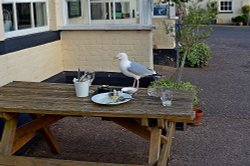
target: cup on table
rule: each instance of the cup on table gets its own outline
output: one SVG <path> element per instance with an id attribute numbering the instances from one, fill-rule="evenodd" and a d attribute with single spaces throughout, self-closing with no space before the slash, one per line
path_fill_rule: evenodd
<path id="1" fill-rule="evenodd" d="M 79 82 L 78 79 L 74 79 L 74 85 L 77 98 L 78 97 L 87 97 L 89 94 L 89 80 L 84 80 L 86 81 Z"/>
<path id="2" fill-rule="evenodd" d="M 173 96 L 173 92 L 170 90 L 166 90 L 162 92 L 161 95 L 160 99 L 161 99 L 163 107 L 164 106 L 171 106 L 172 104 Z"/>

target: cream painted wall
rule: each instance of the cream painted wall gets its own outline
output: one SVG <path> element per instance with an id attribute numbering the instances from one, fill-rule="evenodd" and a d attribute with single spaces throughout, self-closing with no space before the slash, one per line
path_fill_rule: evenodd
<path id="1" fill-rule="evenodd" d="M 175 26 L 175 20 L 171 20 L 164 18 L 153 18 L 153 25 L 157 26 L 155 27 L 157 28 L 153 30 L 153 46 L 154 44 L 157 48 L 164 49 L 171 49 L 175 48 L 175 38 L 173 33 L 167 34 L 166 35 L 166 30 L 165 25 L 174 27 L 172 26 Z"/>
<path id="2" fill-rule="evenodd" d="M 232 3 L 233 8 L 233 12 L 231 13 L 221 13 L 219 12 L 217 16 L 217 23 L 220 24 L 232 24 L 232 20 L 231 22 L 232 17 L 238 16 L 238 15 L 242 14 L 241 7 L 245 5 L 250 5 L 250 0 L 234 0 L 232 1 L 233 5 Z M 210 1 L 216 1 L 216 0 L 204 0 L 202 1 L 204 2 L 200 3 L 202 7 L 206 7 L 206 3 Z M 218 4 L 219 2 L 219 0 L 217 0 Z M 198 1 L 196 0 L 191 0 L 194 1 Z"/>
<path id="3" fill-rule="evenodd" d="M 83 70 L 108 71 L 120 71 L 118 65 L 118 60 L 115 60 L 112 58 L 120 52 L 125 52 L 129 55 L 129 59 L 141 63 L 153 69 L 152 41 L 152 31 L 62 31 L 61 34 L 64 64 L 64 70 L 69 71 L 75 71 L 79 66 Z"/>
<path id="4" fill-rule="evenodd" d="M 49 16 L 49 24 L 50 30 L 56 30 L 58 29 L 57 24 L 57 16 L 58 12 L 57 10 L 58 4 L 57 6 L 58 0 L 55 0 L 51 1 L 53 0 L 48 0 L 48 8 L 49 12 L 48 10 Z"/>
<path id="5" fill-rule="evenodd" d="M 0 7 L 0 41 L 3 41 L 5 39 L 4 32 L 3 18 L 2 11 L 2 7 Z M 0 5 L 3 5 L 1 3 L 0 1 Z"/>
<path id="6" fill-rule="evenodd" d="M 3 55 L 0 56 L 0 86 L 4 85 L 12 81 L 30 81 L 39 82 L 52 76 L 62 71 L 63 71 L 63 63 L 61 49 L 61 41 L 54 42 L 39 46 Z"/>

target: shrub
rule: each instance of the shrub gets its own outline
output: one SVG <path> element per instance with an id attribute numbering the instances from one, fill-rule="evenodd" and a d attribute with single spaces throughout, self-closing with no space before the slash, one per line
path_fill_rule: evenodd
<path id="1" fill-rule="evenodd" d="M 207 66 L 210 58 L 211 58 L 211 54 L 212 52 L 208 44 L 204 43 L 197 43 L 192 46 L 187 55 L 186 62 L 185 61 L 185 66 L 192 67 L 203 67 Z M 181 59 L 183 55 L 183 51 L 181 49 L 180 53 L 180 57 Z"/>
<path id="2" fill-rule="evenodd" d="M 245 24 L 247 23 L 247 16 L 245 15 L 238 15 L 240 16 L 233 17 L 232 20 L 233 23 L 240 23 L 241 22 Z"/>
<path id="3" fill-rule="evenodd" d="M 190 62 L 190 66 L 193 67 L 203 67 L 208 65 L 208 62 L 211 57 L 211 50 L 209 46 L 207 45 L 209 44 L 203 43 L 196 43 L 198 44 L 194 44 L 192 48 L 190 50 L 187 56 L 187 60 Z"/>

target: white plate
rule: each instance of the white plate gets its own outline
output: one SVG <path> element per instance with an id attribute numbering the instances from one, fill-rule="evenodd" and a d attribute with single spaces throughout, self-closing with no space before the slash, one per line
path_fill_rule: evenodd
<path id="1" fill-rule="evenodd" d="M 107 92 L 109 93 L 102 93 L 92 96 L 91 100 L 96 103 L 100 104 L 109 105 L 116 105 L 128 102 L 129 101 L 132 99 L 132 96 L 128 94 L 124 93 L 119 93 L 119 97 L 123 97 L 125 99 L 121 101 L 116 101 L 112 100 L 109 96 L 110 93 L 113 93 L 111 92 Z"/>
<path id="2" fill-rule="evenodd" d="M 121 91 L 126 93 L 131 94 L 135 93 L 137 90 L 137 88 L 131 87 L 125 87 L 121 89 Z"/>

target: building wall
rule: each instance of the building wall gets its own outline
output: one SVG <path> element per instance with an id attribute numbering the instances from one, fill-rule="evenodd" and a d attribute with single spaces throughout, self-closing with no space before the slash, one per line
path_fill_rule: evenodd
<path id="1" fill-rule="evenodd" d="M 166 31 L 166 26 L 169 26 L 174 28 L 175 24 L 175 20 L 173 20 L 162 18 L 153 18 L 153 25 L 157 26 L 155 27 L 157 28 L 153 30 L 153 45 L 158 48 L 161 49 L 174 49 L 175 47 L 175 40 L 174 33 L 167 34 Z"/>
<path id="2" fill-rule="evenodd" d="M 217 24 L 232 24 L 232 17 L 234 17 L 242 14 L 242 12 L 241 7 L 245 5 L 250 5 L 250 0 L 233 0 L 232 3 L 233 9 L 232 13 L 221 13 L 219 12 L 217 16 Z M 211 1 L 209 0 L 202 0 L 204 1 L 200 3 L 201 5 L 201 7 L 206 7 L 207 2 Z M 218 3 L 218 7 L 219 5 L 219 0 L 217 0 L 217 1 Z M 215 1 L 216 1 L 216 0 L 213 0 Z"/>
<path id="3" fill-rule="evenodd" d="M 75 71 L 79 66 L 83 70 L 108 71 L 120 71 L 118 65 L 118 60 L 112 59 L 120 52 L 126 52 L 128 55 L 130 60 L 133 60 L 142 63 L 147 66 L 151 68 L 153 67 L 152 42 L 152 31 L 62 31 L 61 34 L 62 45 L 64 64 L 64 70 L 69 71 Z"/>
<path id="4" fill-rule="evenodd" d="M 232 18 L 234 17 L 242 14 L 241 8 L 243 5 L 243 1 L 241 0 L 237 1 L 232 1 L 233 12 L 231 13 L 218 13 L 217 18 L 217 23 L 220 24 L 232 24 Z"/>
<path id="5" fill-rule="evenodd" d="M 48 8 L 49 12 L 49 26 L 50 30 L 58 30 L 57 20 L 58 10 L 58 3 L 59 3 L 58 1 L 50 0 L 48 2 L 49 10 Z"/>
<path id="6" fill-rule="evenodd" d="M 23 50 L 3 55 L 0 56 L 0 86 L 4 85 L 12 81 L 33 81 L 38 82 L 48 78 L 62 71 L 63 71 L 63 67 L 61 49 L 61 41 L 57 41 L 51 43 L 45 44 L 40 46 L 27 49 L 23 49 Z"/>
<path id="7" fill-rule="evenodd" d="M 5 37 L 4 36 L 4 27 L 3 20 L 2 7 L 0 7 L 0 41 L 3 41 Z M 3 5 L 1 3 L 0 1 L 0 5 Z"/>

